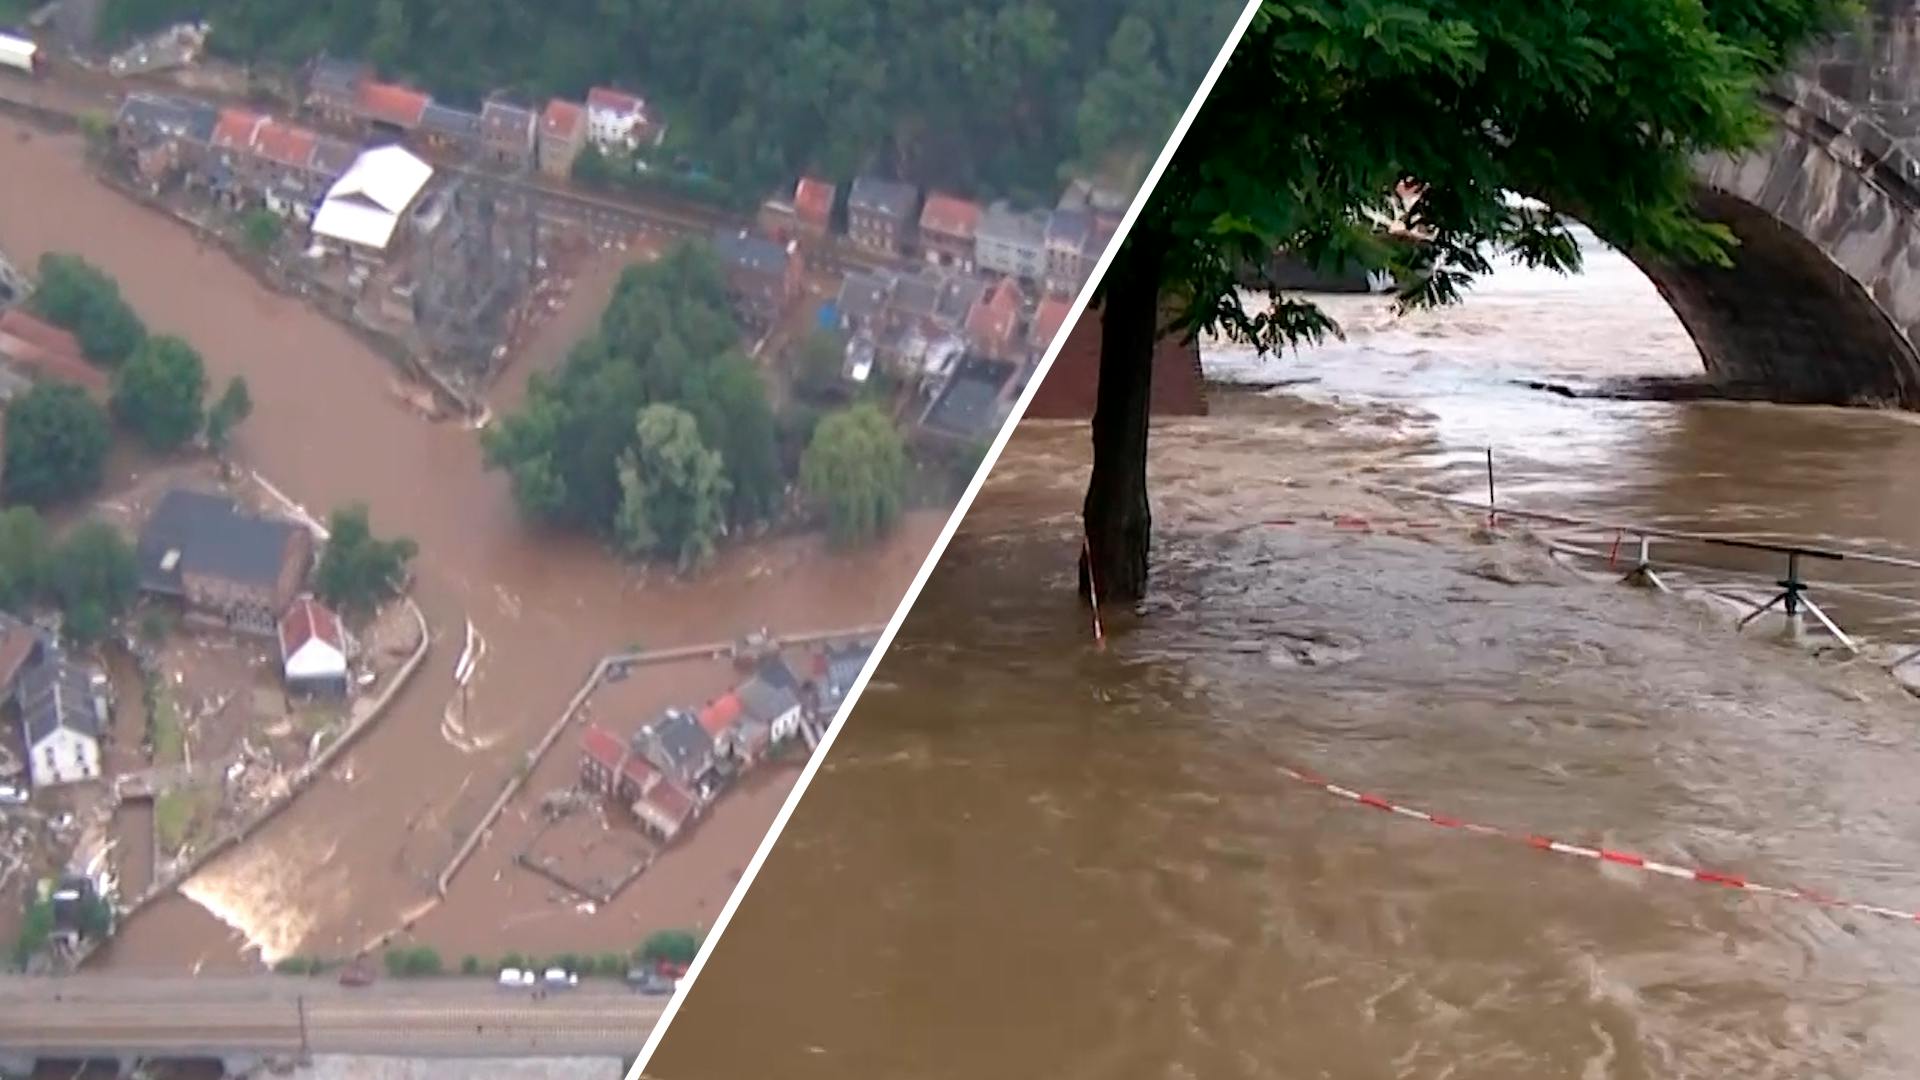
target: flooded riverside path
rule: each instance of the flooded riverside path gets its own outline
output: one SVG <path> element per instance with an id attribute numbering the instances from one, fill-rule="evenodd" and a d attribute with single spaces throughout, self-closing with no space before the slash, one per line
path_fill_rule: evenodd
<path id="1" fill-rule="evenodd" d="M 184 892 L 132 920 L 105 960 L 111 966 L 180 968 L 254 963 L 242 951 L 249 941 L 268 957 L 353 947 L 421 906 L 455 845 L 602 654 L 641 642 L 656 646 L 731 639 L 750 627 L 795 630 L 884 622 L 917 569 L 944 515 L 915 514 L 883 549 L 846 557 L 825 554 L 817 537 L 779 540 L 735 550 L 690 585 L 623 565 L 586 540 L 530 530 L 518 520 L 504 476 L 484 472 L 474 432 L 420 421 L 389 395 L 390 367 L 340 327 L 294 300 L 273 293 L 184 228 L 121 197 L 89 178 L 77 139 L 46 137 L 0 120 L 0 249 L 25 266 L 47 251 L 76 252 L 110 272 L 152 329 L 186 338 L 204 354 L 213 382 L 244 374 L 256 409 L 234 438 L 235 459 L 266 476 L 318 517 L 353 501 L 367 502 L 376 532 L 411 536 L 420 544 L 416 592 L 437 642 L 416 680 L 334 771 L 246 844 L 193 877 Z M 652 872 L 660 878 L 565 932 L 627 949 L 648 929 L 694 922 L 720 905 L 779 802 L 755 796 L 762 828 L 741 820 L 695 838 Z M 478 951 L 508 919 L 547 898 L 475 870 L 456 881 L 451 900 L 435 917 L 440 933 Z M 470 618 L 485 642 L 459 739 L 446 736 L 454 665 Z M 611 277 L 601 273 L 597 290 L 577 289 L 572 303 L 599 304 Z M 532 345 L 551 358 L 571 343 L 555 337 Z M 539 938 L 520 937 L 505 948 L 547 948 Z M 557 334 L 582 321 L 564 316 L 548 326 Z M 513 377 L 540 365 L 536 354 Z"/>
<path id="2" fill-rule="evenodd" d="M 1211 350 L 1208 369 L 1225 378 L 1316 380 L 1274 392 L 1218 394 L 1212 417 L 1162 423 L 1154 439 L 1155 579 L 1139 614 L 1110 616 L 1102 651 L 1072 593 L 1087 436 L 1080 425 L 1027 425 L 1016 435 L 648 1068 L 660 1080 L 877 1076 L 948 1080 L 979 1077 L 1601 1080 L 1840 1077 L 1891 1080 L 1920 1074 L 1920 925 L 1658 876 L 1371 810 L 1284 777 L 1288 767 L 1434 813 L 1912 910 L 1920 907 L 1920 704 L 1873 664 L 1813 656 L 1761 632 L 1738 634 L 1712 603 L 1588 582 L 1519 537 L 1484 543 L 1475 517 L 1366 494 L 1362 482 L 1383 479 L 1484 496 L 1484 446 L 1495 445 L 1504 502 L 1722 530 L 1754 529 L 1920 550 L 1920 505 L 1905 495 L 1920 459 L 1920 429 L 1906 416 L 1751 406 L 1571 401 L 1511 387 L 1512 377 L 1577 382 L 1624 374 L 1688 374 L 1699 361 L 1651 288 L 1619 260 L 1600 256 L 1584 280 L 1497 274 L 1461 308 L 1390 321 L 1368 300 L 1337 300 L 1348 340 L 1274 362 Z M 1913 637 L 1904 614 L 1837 603 L 1851 628 L 1887 638 Z M 1372 533 L 1328 519 L 1364 515 Z"/>

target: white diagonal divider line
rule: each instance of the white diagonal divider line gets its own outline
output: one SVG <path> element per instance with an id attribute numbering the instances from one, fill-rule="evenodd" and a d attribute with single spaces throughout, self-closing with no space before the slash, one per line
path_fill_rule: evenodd
<path id="1" fill-rule="evenodd" d="M 1027 384 L 913 580 L 866 662 L 710 930 L 624 1080 L 642 1080 L 646 1067 L 757 874 L 826 757 L 933 570 L 941 558 L 1071 332 L 1083 316 L 1093 294 L 1164 173 L 1263 0 L 1248 0 L 1130 205 Z"/>

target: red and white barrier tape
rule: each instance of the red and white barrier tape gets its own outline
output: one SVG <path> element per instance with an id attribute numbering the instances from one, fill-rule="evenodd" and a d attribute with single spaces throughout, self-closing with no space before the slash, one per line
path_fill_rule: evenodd
<path id="1" fill-rule="evenodd" d="M 1630 852 L 1600 847 L 1580 846 L 1537 834 L 1529 834 L 1437 814 L 1392 802 L 1383 798 L 1337 785 L 1315 774 L 1283 765 L 1279 770 L 1289 778 L 1355 804 L 1376 809 L 1443 828 L 1460 830 L 1523 844 L 1540 851 L 1618 865 L 1663 876 L 1907 922 L 1920 922 L 1920 912 L 1913 912 L 1836 897 L 1805 888 L 1770 885 L 1752 881 L 1740 875 L 1662 862 Z"/>

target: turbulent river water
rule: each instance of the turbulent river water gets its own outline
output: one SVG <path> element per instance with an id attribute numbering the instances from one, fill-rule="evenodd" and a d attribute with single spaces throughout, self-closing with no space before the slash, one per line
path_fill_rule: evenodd
<path id="1" fill-rule="evenodd" d="M 601 655 L 641 642 L 658 646 L 729 640 L 756 626 L 786 632 L 883 623 L 919 567 L 945 514 L 916 511 L 887 543 L 855 555 L 830 554 L 816 535 L 738 545 L 698 579 L 680 583 L 619 562 L 589 541 L 529 529 L 517 517 L 504 478 L 484 470 L 473 431 L 423 422 L 391 395 L 392 368 L 345 330 L 296 300 L 272 292 L 183 227 L 104 188 L 85 169 L 78 139 L 47 137 L 0 119 L 0 250 L 24 266 L 48 251 L 75 252 L 107 270 L 154 331 L 182 335 L 203 353 L 214 383 L 243 374 L 256 408 L 235 439 L 234 454 L 319 516 L 355 501 L 367 503 L 375 530 L 418 541 L 417 593 L 436 640 L 420 674 L 344 762 L 259 833 L 130 922 L 103 959 L 119 969 L 242 967 L 296 953 L 341 953 L 427 909 L 436 873 Z M 527 807 L 516 806 L 418 932 L 445 953 L 626 949 L 651 929 L 707 922 L 725 898 L 783 797 L 790 775 L 775 777 L 730 802 L 611 905 L 583 911 L 511 864 Z M 599 314 L 621 265 L 611 257 L 592 267 L 498 393 L 494 408 L 509 408 L 528 369 L 552 365 Z M 727 671 L 636 676 L 626 687 L 624 713 L 603 719 L 624 728 L 668 705 L 694 703 L 726 686 Z M 469 620 L 486 644 L 457 731 L 450 729 L 454 668 Z M 568 783 L 575 770 L 568 741 L 530 781 L 533 797 Z"/>
<path id="2" fill-rule="evenodd" d="M 1596 250 L 1582 279 L 1502 270 L 1459 308 L 1395 319 L 1374 299 L 1332 300 L 1347 340 L 1274 361 L 1212 348 L 1206 366 L 1217 379 L 1303 380 L 1277 391 L 1220 393 L 1212 417 L 1160 424 L 1155 439 L 1156 574 L 1148 603 L 1110 624 L 1101 650 L 1070 590 L 1086 435 L 1075 425 L 1029 424 L 1016 435 L 664 1042 L 650 1072 L 674 1080 L 735 1077 L 1402 1078 L 1909 1077 L 1920 1073 L 1920 925 L 1607 867 L 1357 807 L 1283 776 L 1290 767 L 1439 813 L 1906 908 L 1920 908 L 1920 705 L 1880 668 L 1734 629 L 1720 604 L 1608 585 L 1557 563 L 1526 537 L 1485 538 L 1468 515 L 1414 528 L 1433 508 L 1362 491 L 1380 479 L 1482 496 L 1491 444 L 1504 503 L 1681 527 L 1815 537 L 1891 551 L 1920 549 L 1920 503 L 1904 495 L 1920 455 L 1920 428 L 1903 416 L 1758 406 L 1567 400 L 1512 385 L 1697 372 L 1699 357 L 1651 287 L 1620 257 Z M 1905 605 L 1838 596 L 1830 606 L 1849 629 L 1882 643 L 1904 640 L 1912 618 Z M 1364 515 L 1375 530 L 1341 528 L 1340 514 Z"/>

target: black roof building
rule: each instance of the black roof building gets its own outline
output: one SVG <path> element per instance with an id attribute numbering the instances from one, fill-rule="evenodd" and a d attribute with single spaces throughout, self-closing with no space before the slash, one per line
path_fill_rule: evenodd
<path id="1" fill-rule="evenodd" d="M 142 590 L 168 596 L 183 595 L 183 574 L 204 575 L 243 585 L 271 588 L 279 583 L 290 540 L 299 529 L 293 523 L 248 515 L 227 497 L 177 488 L 165 495 L 140 534 L 137 549 Z"/>

